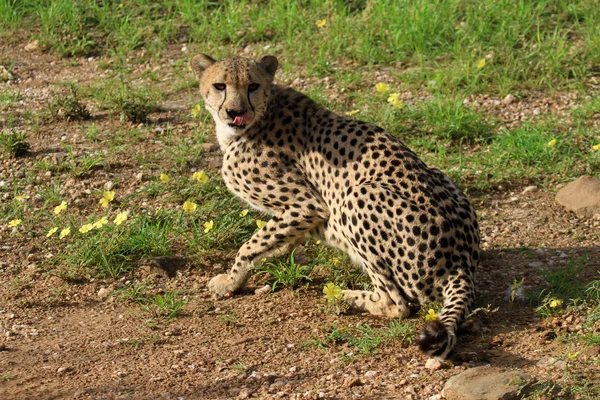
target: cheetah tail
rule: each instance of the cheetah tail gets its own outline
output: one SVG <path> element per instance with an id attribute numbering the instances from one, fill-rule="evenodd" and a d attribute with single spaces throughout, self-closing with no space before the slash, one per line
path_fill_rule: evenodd
<path id="1" fill-rule="evenodd" d="M 426 354 L 441 359 L 445 359 L 450 352 L 454 348 L 456 341 L 456 337 L 453 329 L 446 326 L 440 321 L 436 320 L 437 321 L 428 322 L 420 333 L 418 340 L 418 345 L 421 351 Z"/>

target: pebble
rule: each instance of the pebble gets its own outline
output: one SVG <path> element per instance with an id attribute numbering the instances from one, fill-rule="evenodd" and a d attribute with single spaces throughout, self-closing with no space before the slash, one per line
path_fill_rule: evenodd
<path id="1" fill-rule="evenodd" d="M 98 294 L 97 292 L 98 297 L 103 298 L 105 298 L 110 294 L 110 290 L 106 288 L 102 287 L 103 288 L 99 289 Z"/>
<path id="2" fill-rule="evenodd" d="M 502 101 L 503 104 L 509 105 L 515 102 L 516 101 L 516 97 L 515 96 L 511 94 L 507 94 Z"/>
<path id="3" fill-rule="evenodd" d="M 528 186 L 524 188 L 521 194 L 523 195 L 531 193 L 534 193 L 538 191 L 540 189 L 536 186 Z"/>
<path id="4" fill-rule="evenodd" d="M 370 379 L 374 378 L 376 376 L 377 372 L 375 371 L 369 370 L 371 371 L 368 371 L 364 374 L 365 378 Z"/>
<path id="5" fill-rule="evenodd" d="M 258 288 L 253 292 L 257 295 L 264 295 L 270 292 L 271 290 L 271 286 L 267 284 L 267 285 L 264 286 L 260 288 Z"/>
<path id="6" fill-rule="evenodd" d="M 442 368 L 443 364 L 439 359 L 435 358 L 431 358 L 427 360 L 425 364 L 425 368 L 426 368 L 433 371 L 438 370 Z"/>
<path id="7" fill-rule="evenodd" d="M 38 40 L 34 40 L 26 45 L 24 48 L 27 51 L 33 51 L 39 49 L 39 42 Z"/>
<path id="8" fill-rule="evenodd" d="M 62 375 L 70 371 L 71 371 L 72 368 L 70 367 L 59 367 L 56 372 L 58 375 Z"/>

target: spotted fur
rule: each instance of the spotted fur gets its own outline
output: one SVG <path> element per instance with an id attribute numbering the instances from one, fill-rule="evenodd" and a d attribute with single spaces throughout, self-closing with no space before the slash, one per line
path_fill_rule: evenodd
<path id="1" fill-rule="evenodd" d="M 479 234 L 475 211 L 465 196 L 447 176 L 437 169 L 429 167 L 401 142 L 374 125 L 334 114 L 295 90 L 272 84 L 278 61 L 270 55 L 257 62 L 242 58 L 228 58 L 217 61 L 206 55 L 193 57 L 191 64 L 199 82 L 201 94 L 216 123 L 217 135 L 223 154 L 222 176 L 228 188 L 255 208 L 273 213 L 273 218 L 241 247 L 230 272 L 216 276 L 209 282 L 209 289 L 219 296 L 244 287 L 252 264 L 276 250 L 302 242 L 309 235 L 317 236 L 330 245 L 344 251 L 367 272 L 373 283 L 373 291 L 343 290 L 343 297 L 353 306 L 386 317 L 405 317 L 409 315 L 409 302 L 422 304 L 443 299 L 439 321 L 427 324 L 419 338 L 419 346 L 426 353 L 444 359 L 456 344 L 455 333 L 459 324 L 469 312 L 474 295 L 474 277 L 479 255 Z"/>

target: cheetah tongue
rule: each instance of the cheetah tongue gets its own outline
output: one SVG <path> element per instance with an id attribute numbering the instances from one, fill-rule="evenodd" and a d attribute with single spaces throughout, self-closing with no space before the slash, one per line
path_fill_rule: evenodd
<path id="1" fill-rule="evenodd" d="M 245 125 L 247 122 L 248 118 L 248 114 L 246 112 L 245 114 L 237 115 L 232 122 L 233 125 Z"/>

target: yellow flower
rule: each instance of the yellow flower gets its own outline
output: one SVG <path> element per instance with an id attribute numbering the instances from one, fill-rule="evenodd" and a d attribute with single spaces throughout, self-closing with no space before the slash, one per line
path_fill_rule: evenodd
<path id="1" fill-rule="evenodd" d="M 390 87 L 388 84 L 381 82 L 380 82 L 375 85 L 376 91 L 380 93 L 384 93 L 388 92 Z"/>
<path id="2" fill-rule="evenodd" d="M 56 232 L 57 232 L 58 228 L 56 227 L 51 228 L 47 233 L 46 236 L 47 238 L 51 236 Z"/>
<path id="3" fill-rule="evenodd" d="M 100 228 L 105 225 L 108 224 L 108 218 L 105 216 L 99 220 L 93 223 L 93 228 Z"/>
<path id="4" fill-rule="evenodd" d="M 213 228 L 214 224 L 213 220 L 211 220 L 209 221 L 204 223 L 204 233 L 208 233 Z"/>
<path id="5" fill-rule="evenodd" d="M 317 20 L 316 25 L 317 27 L 322 28 L 327 24 L 327 20 L 325 19 L 320 19 L 322 20 Z"/>
<path id="6" fill-rule="evenodd" d="M 436 321 L 438 318 L 437 314 L 436 313 L 433 309 L 429 309 L 428 312 L 425 317 L 425 320 L 428 322 Z"/>
<path id="7" fill-rule="evenodd" d="M 346 112 L 345 113 L 346 116 L 351 116 L 355 115 L 361 111 L 357 109 L 356 109 Z"/>
<path id="8" fill-rule="evenodd" d="M 198 182 L 205 183 L 208 181 L 209 177 L 202 171 L 198 172 L 193 173 L 192 178 L 198 181 Z"/>
<path id="9" fill-rule="evenodd" d="M 200 114 L 202 109 L 200 105 L 201 104 L 196 104 L 198 105 L 195 105 L 191 112 L 192 117 L 196 117 Z"/>
<path id="10" fill-rule="evenodd" d="M 19 195 L 14 197 L 16 199 L 14 200 L 20 201 L 24 201 L 25 199 L 29 199 L 30 197 L 31 196 L 23 195 Z"/>
<path id="11" fill-rule="evenodd" d="M 557 142 L 557 140 L 555 139 L 553 139 L 547 143 L 547 147 L 551 147 L 555 145 Z"/>
<path id="12" fill-rule="evenodd" d="M 196 210 L 197 206 L 197 204 L 193 202 L 187 201 L 185 201 L 183 205 L 183 210 L 187 212 L 192 212 Z"/>
<path id="13" fill-rule="evenodd" d="M 113 222 L 117 225 L 119 225 L 126 221 L 128 217 L 128 213 L 126 212 L 119 212 Z"/>
<path id="14" fill-rule="evenodd" d="M 563 304 L 563 300 L 559 299 L 553 299 L 549 304 L 550 308 L 555 308 L 559 307 Z"/>
<path id="15" fill-rule="evenodd" d="M 106 208 L 110 202 L 114 200 L 115 192 L 113 191 L 105 191 L 102 198 L 99 202 L 103 208 Z"/>
<path id="16" fill-rule="evenodd" d="M 486 62 L 485 58 L 483 58 L 479 60 L 477 66 L 478 69 L 482 69 L 486 66 Z"/>
<path id="17" fill-rule="evenodd" d="M 399 97 L 399 93 L 393 93 L 388 97 L 387 102 L 398 108 L 402 108 L 406 105 L 405 104 Z"/>
<path id="18" fill-rule="evenodd" d="M 167 183 L 171 180 L 170 179 L 168 175 L 164 173 L 161 173 L 159 177 L 159 178 L 162 182 Z"/>
<path id="19" fill-rule="evenodd" d="M 94 224 L 88 224 L 90 223 L 82 225 L 79 229 L 79 232 L 84 233 L 86 233 L 93 229 L 94 229 Z"/>
<path id="20" fill-rule="evenodd" d="M 592 148 L 593 151 L 599 151 L 600 149 L 600 142 L 599 144 L 593 145 Z"/>
<path id="21" fill-rule="evenodd" d="M 60 213 L 67 208 L 67 203 L 66 201 L 62 201 L 60 205 L 56 206 L 54 209 L 54 214 L 58 214 Z"/>
<path id="22" fill-rule="evenodd" d="M 245 209 L 241 211 L 239 215 L 240 217 L 244 217 L 248 214 L 249 210 L 247 209 Z"/>
<path id="23" fill-rule="evenodd" d="M 577 356 L 581 353 L 579 351 L 572 353 L 568 353 L 567 355 L 569 359 L 573 359 L 577 358 Z"/>
<path id="24" fill-rule="evenodd" d="M 15 227 L 21 224 L 22 220 L 17 218 L 18 219 L 15 219 L 11 220 L 8 224 L 9 227 Z"/>
<path id="25" fill-rule="evenodd" d="M 334 265 L 336 265 L 340 263 L 340 260 L 339 259 L 334 257 L 333 259 L 332 257 L 331 263 Z"/>
<path id="26" fill-rule="evenodd" d="M 327 300 L 332 301 L 336 299 L 340 299 L 343 297 L 342 293 L 342 289 L 338 286 L 331 282 L 330 282 L 323 288 L 323 292 Z"/>
<path id="27" fill-rule="evenodd" d="M 67 236 L 71 233 L 71 231 L 70 227 L 68 227 L 63 229 L 62 229 L 59 236 L 59 239 L 62 239 Z"/>
<path id="28" fill-rule="evenodd" d="M 259 229 L 262 229 L 267 223 L 266 221 L 260 220 L 256 220 L 256 224 Z"/>

